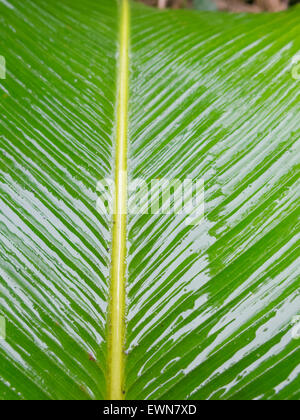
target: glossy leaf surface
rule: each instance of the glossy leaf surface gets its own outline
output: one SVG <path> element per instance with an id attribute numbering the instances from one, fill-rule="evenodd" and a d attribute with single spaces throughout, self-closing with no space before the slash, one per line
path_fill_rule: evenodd
<path id="1" fill-rule="evenodd" d="M 299 83 L 291 75 L 292 58 L 300 49 L 300 8 L 279 14 L 250 16 L 188 11 L 159 11 L 136 4 L 131 5 L 131 53 L 128 163 L 129 179 L 192 178 L 205 180 L 205 220 L 197 226 L 187 226 L 182 216 L 128 215 L 128 259 L 125 379 L 126 399 L 300 399 L 299 341 L 293 338 L 292 321 L 300 312 L 299 285 Z M 113 176 L 118 61 L 119 7 L 115 0 L 35 1 L 0 0 L 0 19 L 1 55 L 5 56 L 7 68 L 6 80 L 0 80 L 1 135 L 0 282 L 0 312 L 7 320 L 7 338 L 0 341 L 0 399 L 99 399 L 107 396 L 107 309 L 109 300 L 111 220 L 96 211 L 96 184 L 99 179 Z"/>
<path id="2" fill-rule="evenodd" d="M 106 317 L 108 297 L 110 232 L 109 219 L 105 220 L 96 210 L 96 182 L 103 177 L 112 175 L 112 137 L 114 122 L 118 18 L 116 2 L 44 1 L 26 1 L 0 2 L 1 38 L 1 54 L 5 56 L 7 69 L 6 80 L 1 81 L 1 213 L 0 217 L 1 291 L 1 312 L 7 321 L 7 340 L 0 342 L 0 398 L 45 398 L 66 399 L 104 398 L 106 391 Z"/>
<path id="3" fill-rule="evenodd" d="M 163 13 L 137 6 L 133 15 L 132 44 L 132 72 L 130 165 L 132 178 L 143 178 L 149 181 L 154 178 L 203 178 L 205 182 L 205 221 L 197 227 L 186 227 L 182 217 L 146 216 L 132 218 L 129 224 L 128 345 L 127 376 L 128 398 L 175 399 L 205 399 L 300 398 L 299 341 L 292 339 L 291 322 L 300 310 L 299 285 L 300 272 L 299 265 L 299 84 L 291 76 L 291 58 L 300 50 L 299 10 L 277 15 L 242 16 L 238 15 L 199 13 L 184 11 Z"/>

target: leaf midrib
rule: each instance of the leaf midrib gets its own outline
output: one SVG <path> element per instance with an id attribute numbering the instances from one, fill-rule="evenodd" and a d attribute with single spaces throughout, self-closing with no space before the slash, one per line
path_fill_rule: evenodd
<path id="1" fill-rule="evenodd" d="M 116 126 L 115 179 L 113 217 L 112 240 L 111 280 L 110 297 L 109 322 L 109 358 L 108 397 L 112 400 L 120 400 L 124 399 L 124 393 L 123 389 L 124 381 L 124 356 L 125 318 L 125 286 L 126 264 L 126 248 L 127 228 L 126 224 L 127 214 L 127 154 L 128 132 L 128 112 L 129 90 L 129 39 L 130 13 L 128 0 L 122 0 L 121 7 L 120 40 L 119 64 Z"/>

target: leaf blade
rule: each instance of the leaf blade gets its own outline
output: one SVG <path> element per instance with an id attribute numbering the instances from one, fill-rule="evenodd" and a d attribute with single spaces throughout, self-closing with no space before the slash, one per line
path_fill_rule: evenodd
<path id="1" fill-rule="evenodd" d="M 292 12 L 276 15 L 247 16 L 218 14 L 209 16 L 205 13 L 182 12 L 167 12 L 163 14 L 136 6 L 133 24 L 133 69 L 132 84 L 131 151 L 132 178 L 167 178 L 204 177 L 206 185 L 206 219 L 202 226 L 187 229 L 178 217 L 160 219 L 153 216 L 133 217 L 129 225 L 129 314 L 127 338 L 127 399 L 250 399 L 257 398 L 272 399 L 279 395 L 291 398 L 298 393 L 299 366 L 296 360 L 299 350 L 298 342 L 292 339 L 291 322 L 300 305 L 297 295 L 299 272 L 296 261 L 299 250 L 298 238 L 299 170 L 297 166 L 299 123 L 297 119 L 299 92 L 290 72 L 290 63 L 299 46 L 297 17 Z"/>
<path id="2" fill-rule="evenodd" d="M 44 1 L 22 3 L 13 1 L 8 4 L 1 2 L 1 36 L 6 40 L 4 52 L 7 64 L 7 79 L 1 82 L 1 113 L 3 120 L 1 131 L 1 147 L 2 151 L 1 178 L 1 310 L 7 321 L 7 339 L 0 343 L 1 360 L 0 364 L 2 397 L 13 396 L 18 399 L 103 399 L 106 393 L 106 315 L 108 298 L 110 230 L 109 218 L 98 215 L 96 208 L 96 184 L 99 179 L 112 175 L 112 135 L 114 127 L 115 80 L 117 41 L 117 5 L 115 1 L 102 3 L 90 1 L 84 3 L 70 1 L 49 3 Z"/>

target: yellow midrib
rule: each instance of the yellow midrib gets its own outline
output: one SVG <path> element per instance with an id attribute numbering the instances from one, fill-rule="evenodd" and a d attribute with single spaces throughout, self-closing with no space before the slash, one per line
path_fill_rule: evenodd
<path id="1" fill-rule="evenodd" d="M 120 49 L 118 85 L 117 117 L 116 144 L 115 183 L 114 213 L 113 217 L 112 250 L 111 291 L 109 317 L 109 361 L 108 398 L 112 400 L 119 400 L 124 399 L 123 389 L 124 381 L 124 348 L 125 326 L 125 287 L 126 265 L 126 231 L 127 209 L 127 153 L 128 119 L 129 79 L 129 27 L 130 13 L 128 0 L 121 0 L 121 16 Z"/>

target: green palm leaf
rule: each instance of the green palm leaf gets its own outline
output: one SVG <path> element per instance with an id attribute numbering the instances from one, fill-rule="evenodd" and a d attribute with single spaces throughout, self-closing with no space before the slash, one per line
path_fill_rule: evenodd
<path id="1" fill-rule="evenodd" d="M 205 179 L 205 219 L 196 226 L 187 225 L 182 215 L 127 215 L 125 371 L 124 390 L 128 399 L 300 399 L 299 343 L 292 333 L 292 322 L 300 311 L 299 286 L 299 83 L 291 76 L 292 59 L 300 50 L 299 8 L 280 14 L 254 16 L 185 11 L 158 11 L 133 3 L 131 7 L 130 100 L 128 112 L 128 178 L 150 181 L 156 178 Z M 112 325 L 109 321 L 112 221 L 96 210 L 96 185 L 99 178 L 114 177 L 118 76 L 121 71 L 118 64 L 120 9 L 118 1 L 50 1 L 23 2 L 0 0 L 1 55 L 6 59 L 6 79 L 0 82 L 1 107 L 0 314 L 6 319 L 6 339 L 0 341 L 0 399 L 106 399 L 111 359 L 109 343 Z"/>
<path id="2" fill-rule="evenodd" d="M 109 222 L 96 212 L 96 183 L 101 177 L 110 176 L 112 169 L 112 136 L 114 123 L 116 55 L 117 49 L 117 10 L 115 2 L 37 1 L 1 2 L 1 23 L 2 55 L 6 57 L 7 77 L 1 84 L 1 243 L 1 311 L 6 318 L 7 340 L 1 341 L 0 370 L 0 394 L 2 398 L 105 398 L 106 368 L 106 320 L 109 273 Z"/>

